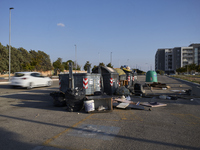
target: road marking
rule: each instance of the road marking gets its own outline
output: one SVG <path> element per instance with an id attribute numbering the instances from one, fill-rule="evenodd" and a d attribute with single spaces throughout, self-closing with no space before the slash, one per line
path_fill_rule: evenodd
<path id="1" fill-rule="evenodd" d="M 143 121 L 143 119 L 139 117 L 139 116 L 134 113 L 134 111 L 130 111 L 118 110 L 113 110 L 119 115 L 119 119 L 106 119 L 102 118 L 104 119 L 100 118 L 93 118 L 93 117 L 89 119 L 92 120 L 107 121 L 117 121 L 115 122 L 120 121 L 133 121 L 134 120 Z"/>
<path id="2" fill-rule="evenodd" d="M 104 140 L 111 140 L 119 133 L 120 129 L 120 127 L 108 126 L 99 125 L 89 124 L 82 124 L 80 125 L 78 131 L 77 129 L 73 129 L 66 134 L 69 136 L 81 137 L 86 138 L 92 138 Z"/>
<path id="3" fill-rule="evenodd" d="M 43 144 L 43 145 L 47 145 L 52 141 L 56 139 L 63 134 L 67 132 L 75 127 L 76 127 L 83 122 L 88 119 L 93 115 L 95 114 L 90 114 L 90 115 L 78 122 L 73 125 L 69 128 L 54 136 L 46 140 Z"/>
<path id="4" fill-rule="evenodd" d="M 119 113 L 120 118 L 121 116 L 121 120 L 131 121 L 136 120 L 143 121 L 143 119 L 139 117 L 139 116 L 134 113 L 134 111 L 118 111 Z"/>

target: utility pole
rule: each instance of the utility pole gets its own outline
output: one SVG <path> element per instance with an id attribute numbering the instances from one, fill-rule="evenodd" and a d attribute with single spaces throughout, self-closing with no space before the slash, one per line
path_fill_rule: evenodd
<path id="1" fill-rule="evenodd" d="M 77 71 L 77 47 L 75 43 L 75 59 L 76 69 Z"/>
<path id="2" fill-rule="evenodd" d="M 10 10 L 9 13 L 9 81 L 10 83 L 10 78 L 11 64 L 11 10 L 15 8 L 12 7 L 8 9 Z"/>
<path id="3" fill-rule="evenodd" d="M 111 51 L 110 62 L 112 66 L 112 53 Z"/>

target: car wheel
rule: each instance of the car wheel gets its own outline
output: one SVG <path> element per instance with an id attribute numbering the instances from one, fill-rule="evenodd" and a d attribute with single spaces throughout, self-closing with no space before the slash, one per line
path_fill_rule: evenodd
<path id="1" fill-rule="evenodd" d="M 32 82 L 30 82 L 27 88 L 28 89 L 32 89 L 33 87 L 33 86 Z"/>
<path id="2" fill-rule="evenodd" d="M 17 87 L 13 85 L 10 87 L 14 89 Z"/>
<path id="3" fill-rule="evenodd" d="M 48 80 L 47 85 L 49 88 L 52 84 L 52 82 L 50 81 L 49 82 Z"/>

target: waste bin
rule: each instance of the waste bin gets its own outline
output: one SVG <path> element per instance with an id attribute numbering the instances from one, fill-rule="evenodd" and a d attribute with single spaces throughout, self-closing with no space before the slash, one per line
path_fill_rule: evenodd
<path id="1" fill-rule="evenodd" d="M 82 73 L 74 73 L 73 76 L 73 81 L 72 83 L 74 88 L 79 87 L 77 88 L 82 88 L 85 95 L 94 95 L 95 91 L 101 91 L 100 82 L 100 76 L 102 75 L 98 74 Z M 64 93 L 70 88 L 69 75 L 70 74 L 59 74 L 59 79 L 60 91 L 64 92 Z"/>
<path id="2" fill-rule="evenodd" d="M 126 74 L 126 79 L 128 83 L 129 84 L 125 87 L 130 88 L 128 87 L 133 86 L 133 80 L 134 78 L 132 70 L 125 68 L 123 68 L 123 70 Z"/>
<path id="3" fill-rule="evenodd" d="M 114 69 L 119 75 L 119 80 L 118 78 L 119 84 L 119 86 L 123 86 L 126 79 L 126 74 L 122 69 L 118 68 L 114 68 Z"/>
<path id="4" fill-rule="evenodd" d="M 119 86 L 119 80 L 118 82 L 119 76 L 119 74 L 112 68 L 103 66 L 99 66 L 96 68 L 91 72 L 96 73 L 100 73 L 102 77 L 101 80 L 101 84 L 102 92 L 104 92 L 109 95 L 110 95 L 114 94 L 116 90 Z"/>

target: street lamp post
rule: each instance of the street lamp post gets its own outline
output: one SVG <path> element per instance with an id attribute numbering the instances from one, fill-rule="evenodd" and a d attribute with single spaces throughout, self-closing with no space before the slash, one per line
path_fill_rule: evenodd
<path id="1" fill-rule="evenodd" d="M 110 64 L 112 64 L 112 53 L 111 51 L 110 60 Z"/>
<path id="2" fill-rule="evenodd" d="M 77 71 L 77 47 L 75 43 L 75 59 L 76 69 Z"/>
<path id="3" fill-rule="evenodd" d="M 15 9 L 12 7 L 10 8 L 9 9 L 9 80 L 10 82 L 10 77 L 11 63 L 11 9 Z"/>

